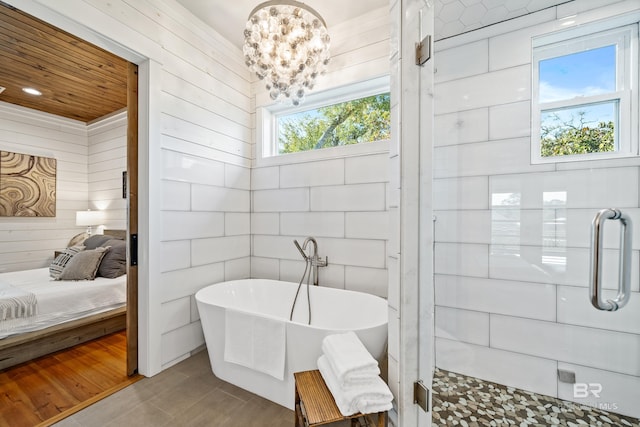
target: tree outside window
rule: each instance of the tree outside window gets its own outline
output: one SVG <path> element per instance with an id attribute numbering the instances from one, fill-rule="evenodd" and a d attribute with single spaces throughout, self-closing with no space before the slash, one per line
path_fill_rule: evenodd
<path id="1" fill-rule="evenodd" d="M 283 115 L 277 118 L 277 129 L 278 153 L 283 154 L 378 141 L 390 138 L 390 93 L 384 93 L 330 105 L 311 110 Z"/>

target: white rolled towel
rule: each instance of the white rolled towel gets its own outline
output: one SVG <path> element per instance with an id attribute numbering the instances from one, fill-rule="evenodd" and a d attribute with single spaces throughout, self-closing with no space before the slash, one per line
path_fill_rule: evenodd
<path id="1" fill-rule="evenodd" d="M 366 383 L 371 377 L 377 377 L 380 373 L 378 363 L 371 355 L 355 333 L 351 331 L 346 333 L 329 335 L 324 338 L 321 347 L 324 354 L 327 358 L 335 374 L 339 384 L 343 386 L 361 383 Z"/>
<path id="2" fill-rule="evenodd" d="M 352 415 L 358 412 L 365 414 L 385 411 L 391 409 L 392 405 L 393 396 L 387 385 L 379 376 L 371 377 L 367 383 L 362 383 L 345 387 L 341 387 L 338 382 L 335 374 L 330 365 L 326 356 L 322 355 L 318 360 L 318 368 L 341 413 L 346 416 Z"/>

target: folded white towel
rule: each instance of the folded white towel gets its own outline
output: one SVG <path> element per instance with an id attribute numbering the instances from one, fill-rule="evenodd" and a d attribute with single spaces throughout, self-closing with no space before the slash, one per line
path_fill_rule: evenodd
<path id="1" fill-rule="evenodd" d="M 377 377 L 380 373 L 377 361 L 371 355 L 355 333 L 350 331 L 346 333 L 329 335 L 324 338 L 321 347 L 323 352 L 326 356 L 335 374 L 339 384 L 343 386 L 359 383 L 365 383 L 372 377 Z"/>
<path id="2" fill-rule="evenodd" d="M 360 412 L 364 414 L 385 411 L 391 409 L 392 405 L 393 396 L 387 385 L 379 376 L 371 377 L 368 382 L 347 387 L 341 387 L 338 382 L 335 374 L 332 369 L 327 357 L 323 354 L 318 360 L 318 368 L 326 384 L 333 396 L 338 408 L 343 415 L 348 416 Z"/>
<path id="3" fill-rule="evenodd" d="M 356 405 L 359 412 L 363 414 L 375 413 L 388 411 L 393 408 L 392 400 L 382 399 L 359 399 Z"/>
<path id="4" fill-rule="evenodd" d="M 336 404 L 342 415 L 347 416 L 352 415 L 358 412 L 357 408 L 351 405 L 352 402 L 347 399 L 342 390 L 325 355 L 323 355 L 317 360 L 318 368 L 329 390 L 333 396 Z"/>
<path id="5" fill-rule="evenodd" d="M 286 343 L 286 334 L 285 323 L 280 320 L 262 317 L 253 314 L 226 308 L 225 313 L 225 338 L 224 361 L 241 365 L 272 376 L 280 380 L 284 379 Z"/>

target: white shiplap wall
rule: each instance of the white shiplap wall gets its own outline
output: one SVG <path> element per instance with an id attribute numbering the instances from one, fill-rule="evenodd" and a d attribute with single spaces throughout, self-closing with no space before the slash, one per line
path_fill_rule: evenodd
<path id="1" fill-rule="evenodd" d="M 122 197 L 122 172 L 127 170 L 127 111 L 121 111 L 87 125 L 89 145 L 88 170 L 89 208 L 93 210 L 104 211 L 105 221 L 102 227 L 108 229 L 125 230 L 127 225 L 127 200 Z"/>
<path id="2" fill-rule="evenodd" d="M 126 229 L 126 200 L 121 198 L 121 172 L 126 169 L 126 111 L 88 124 L 8 104 L 2 102 L 0 121 L 0 149 L 28 154 L 57 158 L 57 183 L 56 218 L 0 218 L 2 254 L 0 258 L 0 269 L 11 271 L 45 267 L 52 261 L 54 251 L 65 247 L 71 238 L 86 228 L 75 226 L 75 211 L 89 209 L 106 211 L 106 219 L 104 227 L 114 229 Z"/>
<path id="3" fill-rule="evenodd" d="M 637 395 L 640 384 L 640 294 L 638 290 L 638 267 L 640 240 L 635 235 L 633 246 L 632 293 L 629 305 L 616 313 L 598 312 L 589 303 L 587 284 L 590 221 L 599 209 L 615 206 L 627 211 L 636 223 L 640 222 L 638 191 L 640 161 L 637 157 L 622 160 L 578 162 L 537 165 L 530 164 L 531 37 L 563 29 L 557 18 L 575 14 L 576 8 L 601 6 L 593 10 L 581 10 L 575 19 L 581 24 L 629 13 L 639 20 L 638 2 L 570 2 L 523 18 L 436 43 L 436 100 L 434 170 L 436 336 L 436 363 L 438 367 L 529 390 L 638 417 Z M 611 248 L 618 248 L 616 227 L 611 224 L 605 245 L 605 287 L 616 287 L 617 254 Z M 574 397 L 572 385 L 558 381 L 557 369 L 575 371 L 577 383 L 602 383 L 602 394 L 581 399 Z M 518 194 L 519 205 L 502 206 L 494 194 Z M 565 195 L 563 205 L 544 203 L 550 193 Z"/>
<path id="4" fill-rule="evenodd" d="M 297 155 L 298 161 L 289 163 L 284 158 L 275 166 L 263 166 L 258 158 L 252 171 L 251 186 L 253 196 L 251 220 L 252 246 L 251 277 L 278 279 L 299 282 L 305 265 L 292 241 L 297 238 L 300 243 L 308 236 L 317 237 L 320 256 L 329 258 L 329 266 L 319 269 L 320 285 L 362 291 L 387 297 L 388 280 L 386 257 L 386 244 L 389 232 L 389 221 L 386 199 L 389 178 L 388 167 L 388 142 L 372 144 L 374 152 L 343 158 L 336 150 L 336 158 L 319 160 L 312 155 L 307 158 Z M 327 74 L 318 78 L 315 91 L 355 83 L 389 74 L 389 16 L 387 7 L 374 10 L 359 18 L 330 28 L 332 59 Z M 261 82 L 255 82 L 256 106 L 268 105 L 268 96 Z"/>
<path id="5" fill-rule="evenodd" d="M 5 103 L 0 103 L 0 150 L 54 158 L 57 160 L 56 192 L 56 217 L 34 218 L 0 217 L 0 272 L 21 270 L 46 267 L 51 263 L 55 250 L 66 247 L 71 237 L 84 230 L 75 226 L 75 211 L 87 209 L 88 181 L 87 161 L 88 157 L 88 147 L 87 128 L 84 122 L 76 121 Z"/>

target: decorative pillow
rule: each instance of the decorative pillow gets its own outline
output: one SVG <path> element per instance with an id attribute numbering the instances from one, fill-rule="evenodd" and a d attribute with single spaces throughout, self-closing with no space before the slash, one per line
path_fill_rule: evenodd
<path id="1" fill-rule="evenodd" d="M 77 254 L 85 250 L 85 246 L 73 246 L 65 249 L 57 256 L 49 267 L 50 275 L 53 279 L 57 279 L 65 267 L 72 258 Z"/>
<path id="2" fill-rule="evenodd" d="M 83 243 L 87 250 L 92 250 L 102 246 L 109 240 L 113 238 L 111 237 L 100 234 L 89 236 Z"/>
<path id="3" fill-rule="evenodd" d="M 86 250 L 75 255 L 67 264 L 58 278 L 58 280 L 94 280 L 101 261 L 106 253 L 109 249 L 109 247 L 99 247 L 92 250 Z"/>
<path id="4" fill-rule="evenodd" d="M 82 245 L 83 243 L 89 236 L 86 232 L 82 232 L 72 237 L 67 245 L 67 247 Z"/>
<path id="5" fill-rule="evenodd" d="M 99 267 L 97 275 L 106 278 L 115 278 L 126 274 L 126 254 L 127 246 L 125 240 L 114 239 L 106 241 L 105 246 L 110 246 L 110 248 L 102 260 Z"/>

